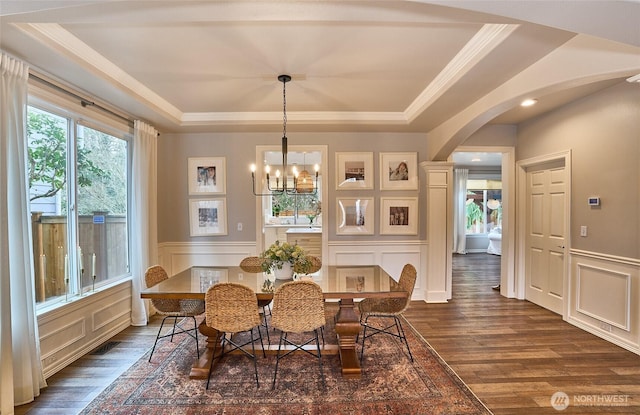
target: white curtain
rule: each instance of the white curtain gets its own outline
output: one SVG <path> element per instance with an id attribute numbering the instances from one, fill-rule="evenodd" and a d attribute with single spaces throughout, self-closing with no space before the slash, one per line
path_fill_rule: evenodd
<path id="1" fill-rule="evenodd" d="M 156 264 L 158 259 L 157 248 L 157 140 L 158 132 L 151 126 L 137 119 L 134 123 L 134 132 L 132 176 L 132 251 L 132 266 L 131 271 L 133 276 L 132 309 L 131 323 L 135 326 L 147 325 L 148 313 L 147 305 L 140 297 L 141 288 L 145 286 L 144 279 L 145 270 L 150 266 Z"/>
<path id="2" fill-rule="evenodd" d="M 459 254 L 466 254 L 466 209 L 467 191 L 468 169 L 454 169 L 454 236 L 453 240 L 454 244 L 453 251 Z"/>
<path id="3" fill-rule="evenodd" d="M 0 52 L 0 239 L 0 414 L 6 415 L 14 413 L 14 406 L 31 402 L 46 385 L 40 358 L 39 338 L 35 308 L 33 258 L 26 166 L 27 158 L 26 124 L 28 69 L 27 65 Z"/>

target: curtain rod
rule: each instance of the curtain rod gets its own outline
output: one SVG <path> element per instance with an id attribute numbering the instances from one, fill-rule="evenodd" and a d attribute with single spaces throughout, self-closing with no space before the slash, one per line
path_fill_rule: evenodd
<path id="1" fill-rule="evenodd" d="M 126 122 L 130 127 L 134 127 L 134 121 L 96 103 L 88 100 L 81 96 L 41 77 L 30 72 L 29 77 L 38 81 L 56 90 L 79 100 L 82 107 L 86 107 L 90 106 L 94 107 L 99 110 L 109 114 L 122 120 Z"/>

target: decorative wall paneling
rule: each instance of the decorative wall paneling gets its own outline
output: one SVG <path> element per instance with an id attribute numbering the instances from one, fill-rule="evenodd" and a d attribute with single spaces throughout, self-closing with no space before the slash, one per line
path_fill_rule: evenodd
<path id="1" fill-rule="evenodd" d="M 606 255 L 585 251 L 571 250 L 571 269 L 569 285 L 570 291 L 568 321 L 572 324 L 635 353 L 640 354 L 640 260 Z"/>
<path id="2" fill-rule="evenodd" d="M 121 331 L 130 326 L 131 322 L 131 281 L 127 280 L 106 288 L 103 288 L 89 296 L 72 298 L 66 306 L 47 311 L 41 312 L 38 317 L 40 344 L 44 374 L 47 378 L 94 349 Z"/>

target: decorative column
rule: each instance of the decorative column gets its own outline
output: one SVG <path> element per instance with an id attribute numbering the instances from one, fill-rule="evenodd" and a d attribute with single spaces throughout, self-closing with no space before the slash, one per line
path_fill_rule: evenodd
<path id="1" fill-rule="evenodd" d="M 447 162 L 423 162 L 419 164 L 426 173 L 426 194 L 427 208 L 426 212 L 427 240 L 427 261 L 426 290 L 423 296 L 427 302 L 446 302 L 451 299 L 452 267 L 453 207 L 452 203 L 453 179 L 453 163 Z"/>

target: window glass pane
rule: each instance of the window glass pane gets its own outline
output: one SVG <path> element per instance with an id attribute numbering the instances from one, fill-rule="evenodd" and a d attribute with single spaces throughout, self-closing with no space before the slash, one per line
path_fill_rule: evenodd
<path id="1" fill-rule="evenodd" d="M 77 169 L 78 185 L 77 194 L 79 243 L 81 248 L 83 270 L 82 289 L 90 290 L 108 280 L 126 275 L 128 271 L 127 193 L 127 141 L 85 126 L 79 126 L 77 142 Z"/>
<path id="2" fill-rule="evenodd" d="M 484 205 L 483 190 L 468 190 L 466 204 L 466 216 L 467 220 L 466 231 L 467 234 L 484 233 L 484 216 L 483 209 Z"/>
<path id="3" fill-rule="evenodd" d="M 319 196 L 321 192 L 321 181 L 318 179 L 318 189 L 317 194 L 282 194 L 271 196 L 272 207 L 271 212 L 273 216 L 279 216 L 283 218 L 291 217 L 294 223 L 307 223 L 311 224 L 316 223 L 316 218 L 321 214 L 321 202 Z"/>
<path id="4" fill-rule="evenodd" d="M 501 190 L 487 190 L 487 217 L 486 221 L 487 225 L 487 232 L 489 232 L 493 229 L 497 227 L 501 227 L 502 217 L 502 209 Z"/>
<path id="5" fill-rule="evenodd" d="M 64 277 L 69 276 L 68 237 L 67 180 L 67 153 L 69 133 L 69 120 L 64 118 L 29 106 L 27 128 L 28 150 L 28 167 L 29 193 L 32 217 L 35 267 L 34 267 L 36 303 L 41 303 L 63 298 L 67 295 L 67 284 L 71 281 Z"/>
<path id="6" fill-rule="evenodd" d="M 490 232 L 493 228 L 501 226 L 502 214 L 501 187 L 501 181 L 497 180 L 467 180 L 467 186 L 468 190 L 466 204 L 466 234 L 482 234 Z"/>

